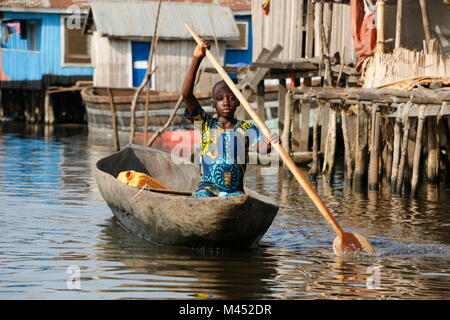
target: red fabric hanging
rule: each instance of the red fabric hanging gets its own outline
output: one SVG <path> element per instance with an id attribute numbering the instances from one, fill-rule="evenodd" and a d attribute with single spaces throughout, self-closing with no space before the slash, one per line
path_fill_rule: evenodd
<path id="1" fill-rule="evenodd" d="M 356 52 L 358 56 L 358 59 L 356 67 L 356 71 L 359 72 L 365 59 L 370 56 L 375 52 L 376 48 L 377 35 L 375 17 L 375 6 L 371 7 L 365 4 L 365 0 L 351 0 L 351 13 L 352 35 Z"/>

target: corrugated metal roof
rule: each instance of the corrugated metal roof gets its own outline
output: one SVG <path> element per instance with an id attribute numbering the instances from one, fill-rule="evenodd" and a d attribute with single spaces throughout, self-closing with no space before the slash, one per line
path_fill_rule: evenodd
<path id="1" fill-rule="evenodd" d="M 162 2 L 158 28 L 158 34 L 160 38 L 173 39 L 191 39 L 192 37 L 184 26 L 184 22 L 188 22 L 197 31 L 200 36 L 206 39 L 211 39 L 215 38 L 225 40 L 235 39 L 239 37 L 239 32 L 230 8 L 213 4 L 174 2 Z M 91 8 L 96 29 L 102 36 L 119 37 L 152 37 L 154 32 L 158 2 L 129 1 L 125 2 L 103 1 L 96 0 L 92 2 Z"/>

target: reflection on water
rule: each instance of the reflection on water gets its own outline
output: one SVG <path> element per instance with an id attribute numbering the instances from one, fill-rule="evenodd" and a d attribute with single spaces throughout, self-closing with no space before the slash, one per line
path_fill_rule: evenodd
<path id="1" fill-rule="evenodd" d="M 86 128 L 78 126 L 46 127 L 22 127 L 0 123 L 0 299 L 7 299 L 199 299 L 203 298 L 224 299 L 447 299 L 450 273 L 449 196 L 450 190 L 444 186 L 424 188 L 417 199 L 402 198 L 383 191 L 365 194 L 356 194 L 342 182 L 342 165 L 329 185 L 320 179 L 315 186 L 344 229 L 363 233 L 378 250 L 377 257 L 336 258 L 332 251 L 333 232 L 295 181 L 284 177 L 282 169 L 262 176 L 259 166 L 250 166 L 245 178 L 248 186 L 279 201 L 281 208 L 273 224 L 257 248 L 244 250 L 210 250 L 159 246 L 144 241 L 120 228 L 98 192 L 92 172 L 95 161 L 114 151 L 109 137 L 89 135 Z M 80 288 L 73 291 L 67 281 L 71 275 L 68 271 L 69 265 L 80 268 Z"/>

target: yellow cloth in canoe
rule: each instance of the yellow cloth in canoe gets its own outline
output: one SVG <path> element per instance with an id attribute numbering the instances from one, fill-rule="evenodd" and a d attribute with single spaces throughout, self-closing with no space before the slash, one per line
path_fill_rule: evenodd
<path id="1" fill-rule="evenodd" d="M 129 171 L 124 171 L 120 172 L 117 178 L 120 181 L 130 186 L 139 187 L 137 188 L 142 188 L 145 186 L 150 188 L 163 189 L 168 189 L 167 187 L 163 185 L 153 178 L 143 173 L 134 171 L 135 170 L 127 170 Z"/>

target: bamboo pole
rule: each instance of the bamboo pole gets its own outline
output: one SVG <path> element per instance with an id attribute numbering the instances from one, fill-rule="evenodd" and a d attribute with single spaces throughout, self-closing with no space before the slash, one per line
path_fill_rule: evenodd
<path id="1" fill-rule="evenodd" d="M 308 174 L 311 180 L 315 180 L 317 176 L 319 164 L 318 153 L 319 148 L 318 133 L 318 127 L 322 110 L 324 104 L 320 103 L 317 109 L 316 115 L 313 127 L 313 136 L 312 157 L 312 164 L 311 169 L 310 169 Z"/>
<path id="2" fill-rule="evenodd" d="M 144 131 L 143 144 L 144 146 L 147 145 L 148 127 L 148 121 L 149 103 L 150 89 L 150 85 L 148 84 L 147 88 L 145 105 L 144 122 Z"/>
<path id="3" fill-rule="evenodd" d="M 395 43 L 395 47 L 396 49 L 401 47 L 401 40 L 402 18 L 403 4 L 403 0 L 397 0 L 397 4 L 396 21 L 396 28 Z"/>
<path id="4" fill-rule="evenodd" d="M 430 44 L 431 39 L 430 26 L 428 12 L 426 4 L 426 0 L 420 0 L 420 5 L 422 17 L 423 26 L 424 30 L 426 45 L 426 47 L 427 53 L 430 53 Z"/>
<path id="5" fill-rule="evenodd" d="M 118 151 L 120 150 L 120 143 L 118 134 L 117 119 L 117 115 L 112 92 L 111 88 L 107 88 L 107 92 L 110 100 L 110 105 L 112 124 L 113 140 L 114 142 L 115 150 Z"/>
<path id="6" fill-rule="evenodd" d="M 380 149 L 380 115 L 378 111 L 378 105 L 374 104 L 372 107 L 372 119 L 371 142 L 370 158 L 369 171 L 369 182 L 368 186 L 369 190 L 378 190 L 379 167 Z"/>
<path id="7" fill-rule="evenodd" d="M 377 8 L 376 14 L 377 16 L 377 26 L 376 24 L 377 32 L 377 42 L 376 51 L 380 53 L 384 52 L 384 45 L 385 41 L 384 34 L 385 8 L 385 4 L 384 0 L 378 0 L 376 4 Z"/>
<path id="8" fill-rule="evenodd" d="M 177 112 L 182 104 L 183 100 L 183 99 L 182 95 L 180 95 L 174 108 L 169 118 L 166 122 L 162 127 L 158 129 L 148 142 L 146 145 L 150 147 L 162 133 L 163 132 L 167 129 L 175 117 Z"/>
<path id="9" fill-rule="evenodd" d="M 130 110 L 131 114 L 130 127 L 130 132 L 129 143 L 132 144 L 134 139 L 136 128 L 136 120 L 135 113 L 137 101 L 141 92 L 145 86 L 149 81 L 152 75 L 156 70 L 151 71 L 153 60 L 154 52 L 155 52 L 158 40 L 158 27 L 159 21 L 160 11 L 162 0 L 160 0 L 158 4 L 157 13 L 154 32 L 152 40 L 153 40 L 151 47 L 146 73 L 139 87 L 135 92 L 132 102 Z"/>
<path id="10" fill-rule="evenodd" d="M 421 105 L 419 114 L 418 121 L 415 146 L 414 155 L 413 169 L 411 187 L 411 196 L 413 197 L 416 195 L 419 178 L 419 172 L 421 155 L 422 147 L 422 138 L 424 122 L 425 118 L 424 114 L 425 110 L 425 105 Z"/>

